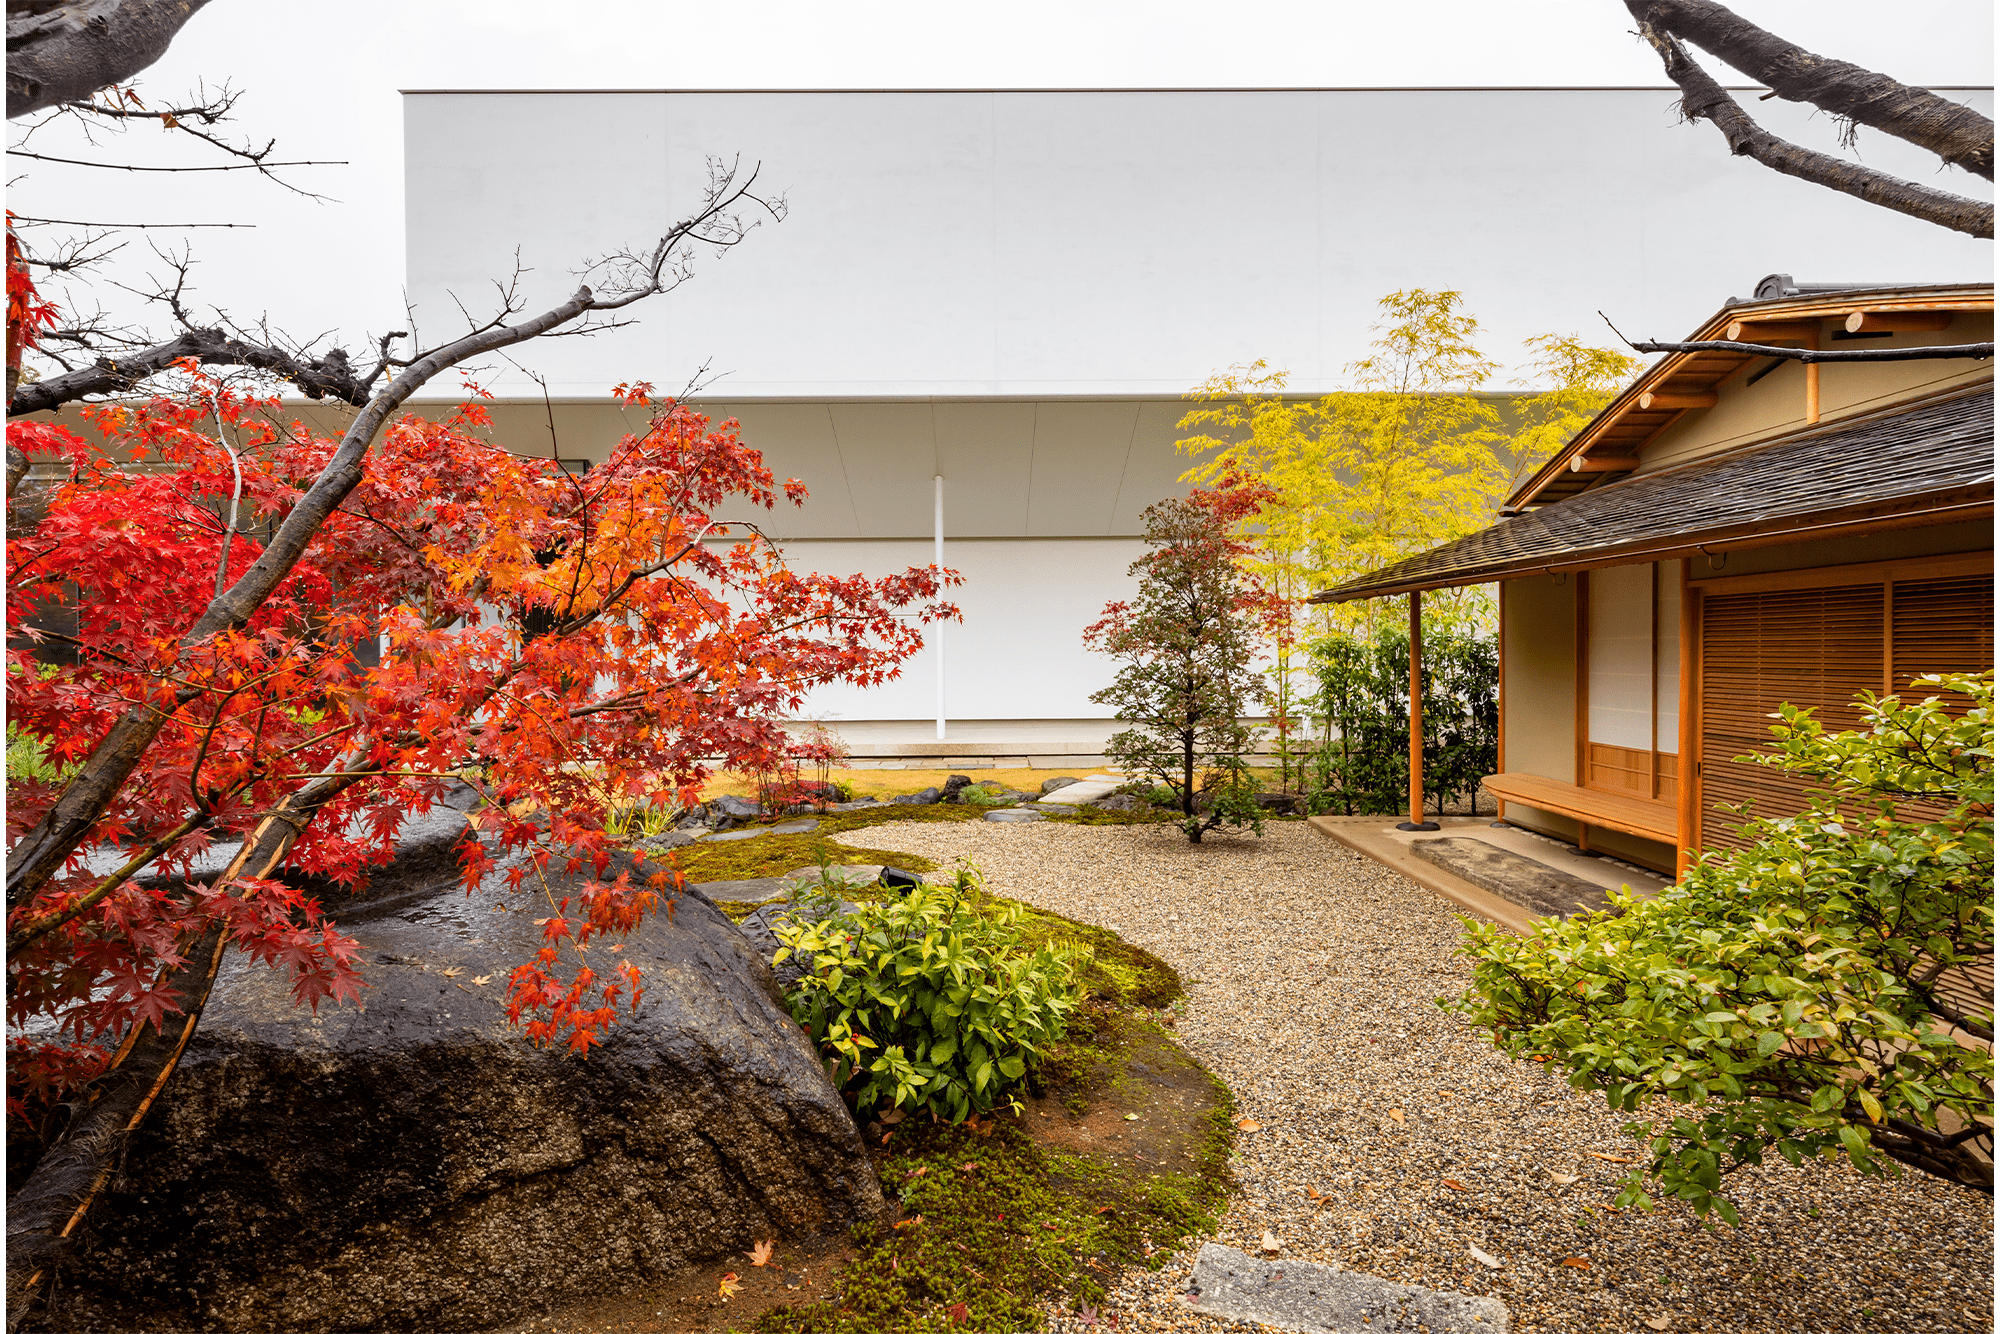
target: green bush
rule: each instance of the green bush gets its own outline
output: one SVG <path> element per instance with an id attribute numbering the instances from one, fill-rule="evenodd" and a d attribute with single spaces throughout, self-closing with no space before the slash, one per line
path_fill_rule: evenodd
<path id="1" fill-rule="evenodd" d="M 834 1084 L 852 1100 L 858 1116 L 889 1107 L 928 1112 L 953 1123 L 1002 1105 L 1019 1106 L 1011 1094 L 1050 1044 L 1060 1039 L 1080 991 L 1076 953 L 1051 943 L 1030 950 L 1017 927 L 1020 907 L 980 902 L 977 870 L 962 869 L 951 886 L 920 885 L 901 898 L 863 905 L 855 912 L 782 927 L 779 963 L 794 953 L 811 958 L 813 970 L 788 993 L 789 1009 L 821 1052 Z"/>
<path id="2" fill-rule="evenodd" d="M 1823 784 L 1800 815 L 1748 822 L 1749 848 L 1703 858 L 1683 880 L 1648 903 L 1618 896 L 1619 911 L 1543 923 L 1525 940 L 1490 926 L 1472 926 L 1462 951 L 1476 962 L 1474 990 L 1449 1003 L 1513 1055 L 1559 1061 L 1576 1087 L 1604 1092 L 1612 1107 L 1642 1116 L 1627 1128 L 1649 1140 L 1650 1161 L 1632 1175 L 1619 1202 L 1646 1206 L 1645 1175 L 1704 1215 L 1712 1209 L 1736 1223 L 1722 1178 L 1773 1151 L 1789 1161 L 1846 1156 L 1862 1173 L 1882 1172 L 1886 1158 L 1992 1194 L 1993 676 L 1919 677 L 1917 685 L 1970 697 L 1948 707 L 1938 695 L 1915 703 L 1861 696 L 1867 727 L 1828 735 L 1806 710 L 1782 706 L 1775 752 L 1755 760 Z M 1976 988 L 1975 998 L 1942 983 L 1955 973 Z"/>
<path id="3" fill-rule="evenodd" d="M 1368 641 L 1335 634 L 1310 648 L 1321 687 L 1312 705 L 1325 739 L 1308 751 L 1307 767 L 1313 810 L 1349 814 L 1393 814 L 1408 810 L 1409 640 L 1407 630 L 1385 629 Z M 1425 790 L 1440 815 L 1449 799 L 1472 793 L 1498 766 L 1498 663 L 1495 642 L 1440 625 L 1424 626 L 1423 735 Z"/>

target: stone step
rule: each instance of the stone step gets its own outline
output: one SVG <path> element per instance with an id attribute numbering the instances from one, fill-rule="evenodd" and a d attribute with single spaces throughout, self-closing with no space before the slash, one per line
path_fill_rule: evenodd
<path id="1" fill-rule="evenodd" d="M 1040 798 L 1037 804 L 1055 806 L 1077 806 L 1098 800 L 1111 794 L 1128 781 L 1124 776 L 1096 772 L 1074 783 L 1060 788 Z"/>

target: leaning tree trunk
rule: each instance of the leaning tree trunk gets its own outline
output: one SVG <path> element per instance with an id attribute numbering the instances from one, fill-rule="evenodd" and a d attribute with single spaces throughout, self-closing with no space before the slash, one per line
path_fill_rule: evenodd
<path id="1" fill-rule="evenodd" d="M 73 1115 L 58 1141 L 41 1158 L 25 1183 L 7 1202 L 7 1329 L 15 1330 L 75 1238 L 89 1209 L 116 1171 L 129 1143 L 171 1077 L 198 1024 L 230 942 L 218 922 L 186 951 L 184 961 L 162 981 L 180 996 L 181 1012 L 154 1028 L 137 1026 L 117 1053 L 111 1069 L 64 1104 Z M 319 809 L 367 774 L 364 760 L 355 760 L 362 771 L 330 775 L 289 796 L 257 824 L 217 883 L 273 877 Z"/>
<path id="2" fill-rule="evenodd" d="M 1659 53 L 1668 76 L 1682 89 L 1682 111 L 1691 120 L 1707 119 L 1719 129 L 1733 154 L 1746 156 L 1771 169 L 1952 230 L 1987 239 L 1994 235 L 1994 205 L 1900 179 L 1844 160 L 1795 145 L 1764 129 L 1689 55 L 1672 28 L 1652 21 L 1648 15 L 1656 0 L 1627 0 L 1627 6 L 1640 21 L 1640 34 Z M 1986 138 L 1990 155 L 1991 132 L 1989 125 Z"/>
<path id="3" fill-rule="evenodd" d="M 1989 181 L 1994 180 L 1994 122 L 1971 108 L 1865 68 L 1812 53 L 1765 30 L 1711 0 L 1628 0 L 1628 9 L 1642 22 L 1696 44 L 1786 100 L 1806 103 L 1835 116 L 1899 137 Z"/>

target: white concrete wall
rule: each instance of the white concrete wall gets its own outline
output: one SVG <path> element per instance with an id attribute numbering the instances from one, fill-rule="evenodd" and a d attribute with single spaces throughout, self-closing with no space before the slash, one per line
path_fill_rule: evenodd
<path id="1" fill-rule="evenodd" d="M 1106 601 L 1129 597 L 1134 585 L 1125 570 L 1144 550 L 1144 543 L 1132 538 L 1012 540 L 987 538 L 946 542 L 946 564 L 963 574 L 967 582 L 948 596 L 963 610 L 964 622 L 946 627 L 947 709 L 950 718 L 971 720 L 1105 719 L 1113 710 L 1089 703 L 1089 695 L 1109 684 L 1115 672 L 1109 659 L 1082 650 L 1081 631 L 1098 618 Z M 814 692 L 799 714 L 836 723 L 857 720 L 923 721 L 935 718 L 936 651 L 928 647 L 905 664 L 899 679 L 867 691 L 841 685 Z M 786 558 L 806 568 L 842 574 L 884 575 L 932 561 L 931 542 L 911 540 L 838 541 L 806 540 L 785 543 Z"/>
<path id="2" fill-rule="evenodd" d="M 567 294 L 582 260 L 655 239 L 696 200 L 708 154 L 762 162 L 762 183 L 789 196 L 791 214 L 724 259 L 701 258 L 693 282 L 634 311 L 640 325 L 596 339 L 542 340 L 511 353 L 560 394 L 598 395 L 623 378 L 675 385 L 705 360 L 725 374 L 716 394 L 820 399 L 853 396 L 1178 394 L 1219 368 L 1261 356 L 1292 371 L 1299 390 L 1338 388 L 1345 364 L 1364 353 L 1378 297 L 1402 287 L 1459 288 L 1490 331 L 1489 354 L 1515 361 L 1522 338 L 1553 330 L 1606 339 L 1600 308 L 1634 336 L 1674 337 L 1773 269 L 1807 280 L 1987 279 L 1991 246 L 1732 158 L 1711 126 L 1680 124 L 1670 91 L 1646 89 L 1187 92 L 425 93 L 405 96 L 408 284 L 422 330 L 435 337 L 462 327 L 452 295 L 481 313 L 519 250 L 527 302 L 540 308 Z M 1868 164 L 1985 198 L 1992 187 L 1900 142 L 1863 132 Z M 1832 122 L 1774 100 L 1752 105 L 1771 129 L 1830 149 Z M 496 358 L 488 387 L 539 397 L 541 390 Z M 1965 96 L 1990 115 L 1989 92 Z"/>

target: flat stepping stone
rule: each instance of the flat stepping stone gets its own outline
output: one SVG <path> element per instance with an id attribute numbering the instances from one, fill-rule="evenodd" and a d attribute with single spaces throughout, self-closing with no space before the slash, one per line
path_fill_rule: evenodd
<path id="1" fill-rule="evenodd" d="M 1434 1334 L 1506 1334 L 1510 1326 L 1507 1308 L 1497 1300 L 1397 1283 L 1358 1272 L 1298 1261 L 1265 1261 L 1214 1243 L 1205 1244 L 1197 1256 L 1189 1298 L 1192 1310 L 1302 1334 L 1411 1334 L 1423 1328 Z"/>
<path id="2" fill-rule="evenodd" d="M 819 826 L 819 820 L 812 818 L 803 818 L 788 821 L 769 827 L 768 832 L 775 835 L 807 833 L 815 831 Z"/>
<path id="3" fill-rule="evenodd" d="M 1008 808 L 988 811 L 983 817 L 984 821 L 1000 823 L 1028 823 L 1044 821 L 1048 818 L 1048 813 L 1022 808 Z"/>
<path id="4" fill-rule="evenodd" d="M 700 890 L 714 901 L 761 902 L 789 893 L 791 886 L 786 880 L 769 877 L 727 881 L 691 882 L 693 887 Z"/>
<path id="5" fill-rule="evenodd" d="M 1104 774 L 1092 774 L 1077 782 L 1060 788 L 1041 797 L 1036 804 L 1054 806 L 1058 805 L 1077 806 L 1098 800 L 1114 792 L 1129 780 L 1120 776 Z"/>
<path id="6" fill-rule="evenodd" d="M 742 841 L 761 837 L 770 831 L 763 827 L 748 828 L 709 834 L 699 840 L 703 844 Z"/>
<path id="7" fill-rule="evenodd" d="M 1442 868 L 1465 881 L 1542 916 L 1561 917 L 1608 908 L 1607 891 L 1602 886 L 1480 839 L 1455 838 L 1415 839 L 1408 844 L 1411 853 Z"/>
<path id="8" fill-rule="evenodd" d="M 877 883 L 883 869 L 882 865 L 868 864 L 839 864 L 827 868 L 828 874 L 847 887 L 861 887 Z M 786 873 L 782 879 L 788 887 L 801 881 L 810 882 L 818 880 L 821 872 L 819 866 L 806 866 Z"/>

